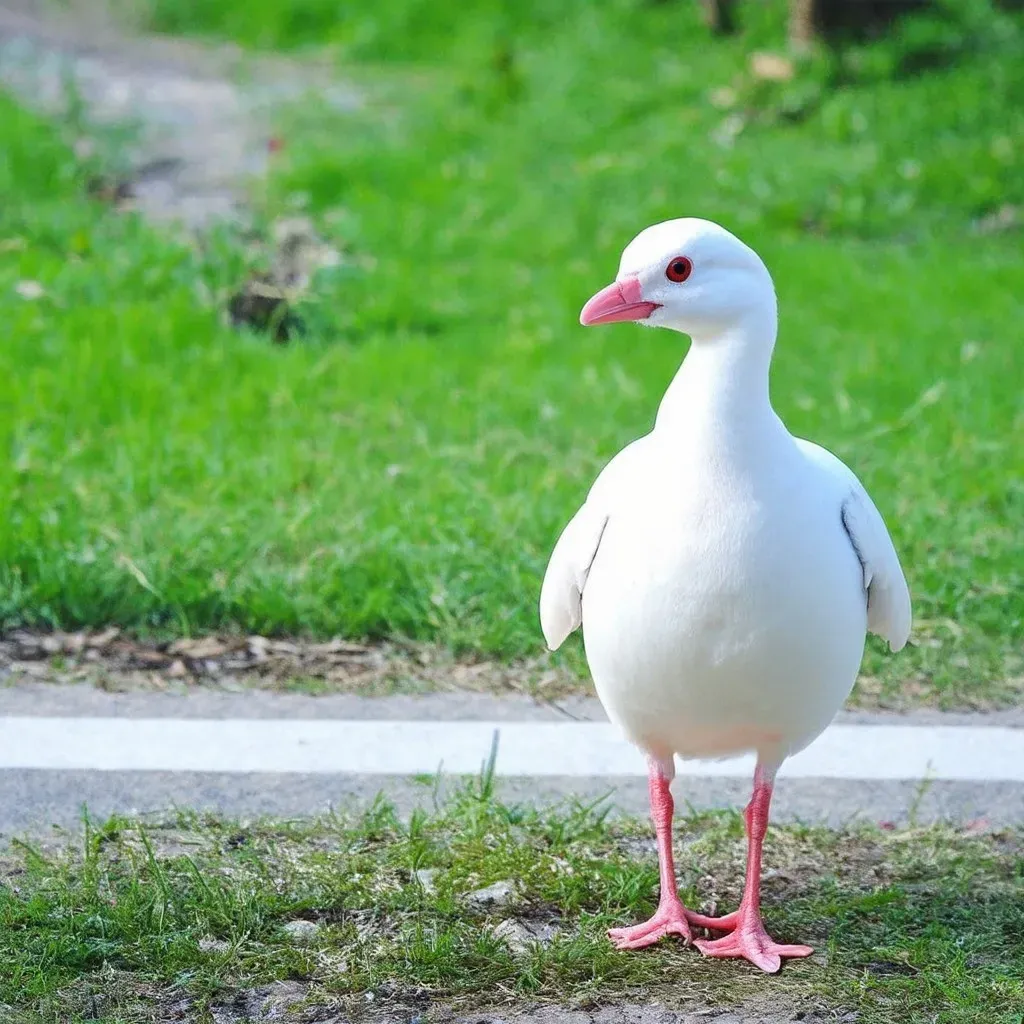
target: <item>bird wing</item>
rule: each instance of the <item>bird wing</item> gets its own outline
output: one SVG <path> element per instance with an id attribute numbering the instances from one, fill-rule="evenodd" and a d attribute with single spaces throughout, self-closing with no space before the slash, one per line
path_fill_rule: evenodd
<path id="1" fill-rule="evenodd" d="M 907 643 L 911 629 L 912 611 L 910 594 L 898 556 L 882 516 L 858 478 L 840 459 L 820 446 L 804 440 L 798 440 L 798 444 L 806 456 L 821 469 L 843 484 L 847 492 L 841 508 L 842 523 L 862 567 L 867 600 L 869 630 L 887 641 L 892 651 L 898 651 Z"/>
<path id="2" fill-rule="evenodd" d="M 641 438 L 617 454 L 599 475 L 582 506 L 563 530 L 551 555 L 542 585 L 539 606 L 542 630 L 549 648 L 555 651 L 582 622 L 582 597 L 587 580 L 613 509 L 617 493 L 646 438 Z"/>
<path id="3" fill-rule="evenodd" d="M 557 650 L 568 636 L 582 624 L 582 594 L 609 517 L 601 506 L 588 498 L 562 532 L 551 555 L 542 586 L 540 598 L 540 622 L 545 639 L 550 650 Z"/>

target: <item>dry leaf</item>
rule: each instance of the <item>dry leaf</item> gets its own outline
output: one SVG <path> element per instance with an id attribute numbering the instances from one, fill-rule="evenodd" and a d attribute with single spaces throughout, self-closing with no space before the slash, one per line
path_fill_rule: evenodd
<path id="1" fill-rule="evenodd" d="M 764 52 L 752 53 L 749 59 L 749 66 L 755 77 L 767 81 L 790 81 L 794 76 L 796 70 L 792 61 L 780 55 Z"/>

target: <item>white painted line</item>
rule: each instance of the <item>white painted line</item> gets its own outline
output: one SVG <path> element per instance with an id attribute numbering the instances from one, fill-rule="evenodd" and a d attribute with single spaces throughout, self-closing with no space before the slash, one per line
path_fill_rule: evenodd
<path id="1" fill-rule="evenodd" d="M 644 757 L 607 723 L 570 723 L 217 719 L 207 720 L 52 717 L 0 717 L 0 769 L 124 771 L 318 773 L 402 775 L 477 773 L 489 752 L 494 732 L 499 732 L 498 775 L 532 777 L 559 776 L 588 777 L 645 775 Z M 780 774 L 787 777 L 862 780 L 947 780 L 1024 782 L 1024 729 L 993 727 L 936 727 L 893 725 L 833 725 L 807 749 L 786 762 Z M 754 759 L 749 756 L 726 760 L 679 762 L 680 775 L 712 777 L 750 777 Z"/>

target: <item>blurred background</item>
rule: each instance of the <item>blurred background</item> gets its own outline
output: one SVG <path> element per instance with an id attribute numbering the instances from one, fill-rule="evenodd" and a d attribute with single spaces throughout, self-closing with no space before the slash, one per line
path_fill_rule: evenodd
<path id="1" fill-rule="evenodd" d="M 55 4 L 5 0 L 0 21 L 0 303 L 6 331 L 1 353 L 0 620 L 7 630 L 122 631 L 157 645 L 153 665 L 168 667 L 167 643 L 210 635 L 396 640 L 470 663 L 529 664 L 522 687 L 582 688 L 579 647 L 553 660 L 544 656 L 534 608 L 552 540 L 608 456 L 649 428 L 657 402 L 685 352 L 680 338 L 622 327 L 586 334 L 576 323 L 582 301 L 613 276 L 621 247 L 647 223 L 687 214 L 719 220 L 763 254 L 775 277 L 783 311 L 772 395 L 792 431 L 829 445 L 857 470 L 887 516 L 911 580 L 918 615 L 911 653 L 887 660 L 872 646 L 856 700 L 867 706 L 997 707 L 1019 702 L 1023 687 L 1019 526 L 1024 509 L 1020 334 L 1024 301 L 1024 9 L 1009 0 L 556 0 L 391 0 L 341 4 L 317 0 L 164 0 Z M 175 671 L 201 675 L 199 657 Z"/>

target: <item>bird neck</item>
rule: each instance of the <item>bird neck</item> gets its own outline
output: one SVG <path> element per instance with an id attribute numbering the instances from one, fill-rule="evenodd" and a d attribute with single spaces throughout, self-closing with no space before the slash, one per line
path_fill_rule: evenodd
<path id="1" fill-rule="evenodd" d="M 714 336 L 694 336 L 688 352 L 662 400 L 655 425 L 655 429 L 707 429 L 721 435 L 738 435 L 763 429 L 766 421 L 775 419 L 769 396 L 769 371 L 776 333 L 776 318 L 774 308 L 770 316 L 752 315 Z"/>

